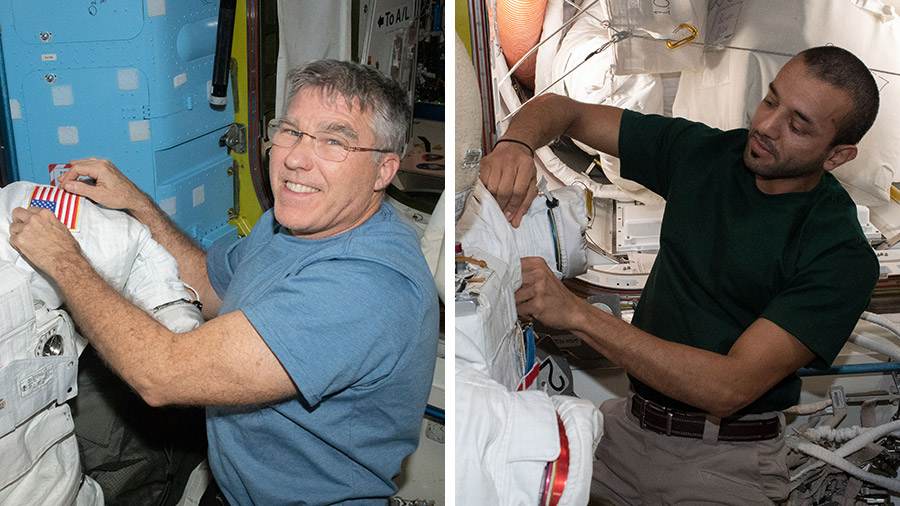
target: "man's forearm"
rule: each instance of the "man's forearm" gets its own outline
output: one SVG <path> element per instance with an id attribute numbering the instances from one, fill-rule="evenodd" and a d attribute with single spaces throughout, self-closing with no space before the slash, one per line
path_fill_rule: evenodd
<path id="1" fill-rule="evenodd" d="M 600 314 L 585 306 L 577 328 L 571 329 L 574 334 L 624 369 L 628 373 L 662 393 L 668 396 L 712 413 L 729 413 L 734 410 L 735 401 L 731 400 L 733 394 L 727 386 L 727 357 L 702 350 L 662 340 L 606 313 L 599 310 Z"/>
<path id="2" fill-rule="evenodd" d="M 725 355 L 660 339 L 585 303 L 573 309 L 573 333 L 638 379 L 665 395 L 718 416 L 727 416 L 749 405 L 789 374 L 810 361 L 813 355 L 798 341 L 772 323 L 765 320 L 758 320 L 751 325 Z"/>
<path id="3" fill-rule="evenodd" d="M 166 342 L 175 336 L 149 315 L 128 301 L 103 279 L 82 255 L 75 255 L 60 261 L 55 265 L 51 274 L 62 292 L 66 301 L 66 309 L 77 323 L 81 332 L 119 375 L 142 395 L 151 390 L 150 386 L 165 366 Z"/>
<path id="4" fill-rule="evenodd" d="M 566 135 L 584 142 L 601 151 L 617 157 L 618 147 L 618 131 L 622 110 L 614 107 L 581 103 L 560 95 L 546 94 L 536 98 L 522 108 L 512 119 L 508 128 L 502 137 L 516 139 L 527 143 L 534 149 L 546 145 L 560 135 Z"/>
<path id="5" fill-rule="evenodd" d="M 98 274 L 83 255 L 76 254 L 48 264 L 47 274 L 55 279 L 66 300 L 66 307 L 82 333 L 97 350 L 101 357 L 152 407 L 172 404 L 191 405 L 224 404 L 243 405 L 279 401 L 297 394 L 298 390 L 277 358 L 244 315 L 237 311 L 215 318 L 192 330 L 182 333 L 174 333 L 123 297 Z"/>
<path id="6" fill-rule="evenodd" d="M 526 143 L 534 149 L 545 145 L 566 132 L 573 120 L 572 116 L 568 114 L 567 101 L 561 96 L 550 94 L 546 94 L 537 97 L 521 108 L 511 120 L 509 126 L 502 137 L 515 139 Z"/>

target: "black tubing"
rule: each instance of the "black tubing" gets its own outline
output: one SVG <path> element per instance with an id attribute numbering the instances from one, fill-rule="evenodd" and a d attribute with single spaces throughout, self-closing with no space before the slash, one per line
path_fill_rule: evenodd
<path id="1" fill-rule="evenodd" d="M 220 4 L 218 20 L 216 46 L 213 70 L 212 87 L 210 99 L 210 106 L 215 110 L 224 110 L 227 103 L 227 93 L 235 15 L 236 7 L 236 0 L 220 0 Z"/>

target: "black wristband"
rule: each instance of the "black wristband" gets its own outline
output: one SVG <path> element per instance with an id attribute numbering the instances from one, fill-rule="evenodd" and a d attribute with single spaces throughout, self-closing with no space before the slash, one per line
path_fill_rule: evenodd
<path id="1" fill-rule="evenodd" d="M 530 152 L 532 158 L 536 157 L 533 149 L 526 143 L 522 141 L 514 139 L 508 138 L 502 138 L 497 140 L 494 146 L 494 150 L 498 144 L 502 142 L 510 142 L 514 143 L 519 144 L 527 148 Z"/>

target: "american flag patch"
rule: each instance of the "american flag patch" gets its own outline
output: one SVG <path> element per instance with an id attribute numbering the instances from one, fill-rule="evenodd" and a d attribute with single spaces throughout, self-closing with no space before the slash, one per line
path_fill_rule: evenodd
<path id="1" fill-rule="evenodd" d="M 81 205 L 81 197 L 77 195 L 71 194 L 59 188 L 41 185 L 36 185 L 31 195 L 29 207 L 36 207 L 50 210 L 71 231 L 77 230 L 78 221 Z"/>
<path id="2" fill-rule="evenodd" d="M 49 164 L 48 169 L 49 171 L 50 185 L 56 187 L 58 183 L 57 179 L 67 172 L 71 167 L 71 165 L 67 163 L 63 164 Z"/>

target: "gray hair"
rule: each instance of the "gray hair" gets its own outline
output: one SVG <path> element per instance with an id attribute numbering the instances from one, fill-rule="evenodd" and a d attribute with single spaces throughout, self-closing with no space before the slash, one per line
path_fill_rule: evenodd
<path id="1" fill-rule="evenodd" d="M 343 97 L 349 107 L 358 107 L 362 113 L 371 110 L 372 120 L 372 128 L 375 138 L 375 148 L 389 150 L 399 155 L 403 153 L 406 143 L 411 110 L 407 93 L 395 80 L 370 67 L 358 63 L 334 60 L 317 60 L 290 71 L 288 78 L 288 89 L 283 114 L 287 112 L 294 98 L 303 90 L 308 88 L 321 90 L 326 103 L 333 104 L 338 96 Z"/>

